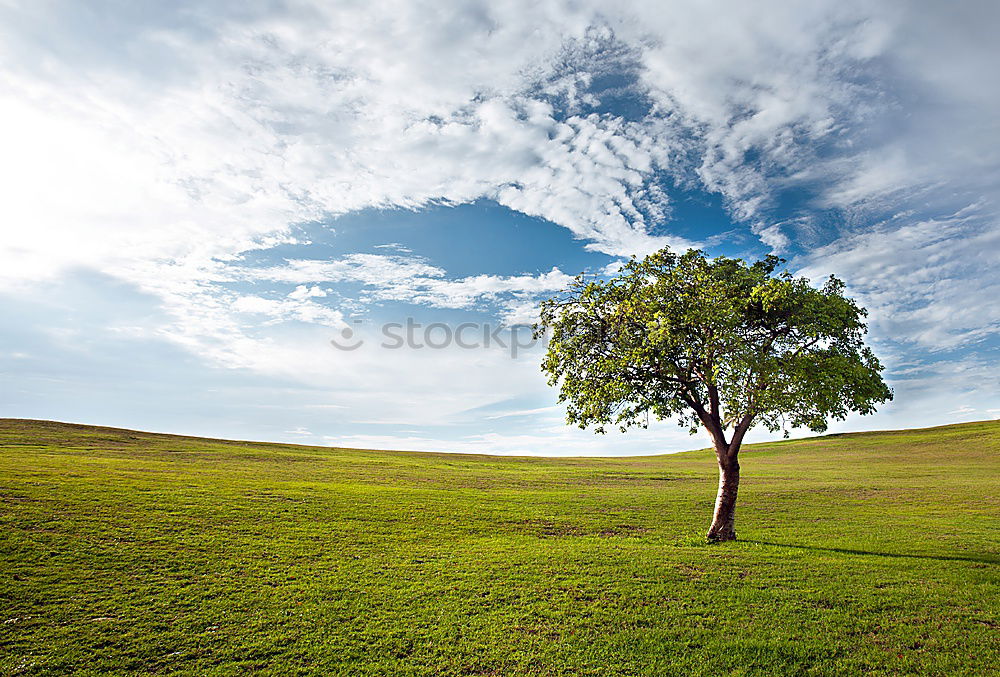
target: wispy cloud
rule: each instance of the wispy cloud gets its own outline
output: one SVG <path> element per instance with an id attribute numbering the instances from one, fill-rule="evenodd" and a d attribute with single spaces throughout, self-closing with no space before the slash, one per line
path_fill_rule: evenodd
<path id="1" fill-rule="evenodd" d="M 486 274 L 447 279 L 445 270 L 418 257 L 390 255 L 352 254 L 336 260 L 288 260 L 282 265 L 263 268 L 234 268 L 229 273 L 236 279 L 291 283 L 299 285 L 290 297 L 303 294 L 308 285 L 323 282 L 353 282 L 365 285 L 367 298 L 383 301 L 396 301 L 439 308 L 471 308 L 479 301 L 504 300 L 507 308 L 527 302 L 536 307 L 540 297 L 566 288 L 574 278 L 555 268 L 547 273 L 503 276 Z"/>
<path id="2" fill-rule="evenodd" d="M 894 219 L 870 230 L 851 234 L 816 250 L 802 260 L 804 272 L 815 278 L 834 272 L 850 282 L 852 291 L 861 296 L 871 311 L 873 323 L 878 335 L 902 342 L 912 342 L 931 349 L 948 349 L 975 342 L 1000 333 L 1000 277 L 989 273 L 1000 252 L 1000 232 L 988 211 L 976 204 L 952 214 L 937 218 L 916 221 L 910 218 Z"/>

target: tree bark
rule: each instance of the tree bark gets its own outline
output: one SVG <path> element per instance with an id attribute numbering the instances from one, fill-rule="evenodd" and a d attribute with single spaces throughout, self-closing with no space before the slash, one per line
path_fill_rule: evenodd
<path id="1" fill-rule="evenodd" d="M 720 450 L 718 454 L 719 468 L 719 487 L 713 521 L 707 536 L 710 541 L 731 541 L 736 540 L 735 524 L 735 511 L 739 482 L 739 464 L 736 454 L 731 455 Z"/>

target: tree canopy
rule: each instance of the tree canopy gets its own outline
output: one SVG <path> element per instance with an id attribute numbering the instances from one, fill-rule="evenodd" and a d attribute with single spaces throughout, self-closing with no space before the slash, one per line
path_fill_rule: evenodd
<path id="1" fill-rule="evenodd" d="M 880 373 L 884 367 L 864 343 L 866 311 L 844 294 L 845 284 L 833 275 L 818 289 L 805 278 L 777 271 L 783 261 L 773 255 L 751 264 L 726 256 L 711 259 L 698 249 L 680 255 L 664 249 L 641 260 L 633 259 L 612 279 L 577 278 L 566 293 L 543 303 L 538 332 L 550 331 L 548 350 L 541 367 L 560 390 L 559 401 L 567 403 L 568 422 L 603 432 L 609 424 L 625 429 L 649 424 L 649 418 L 676 418 L 693 432 L 704 425 L 717 445 L 734 453 L 751 425 L 759 424 L 773 431 L 799 426 L 822 433 L 829 419 L 843 419 L 849 412 L 872 413 L 876 404 L 893 398 Z M 726 439 L 726 430 L 733 428 L 732 441 Z"/>

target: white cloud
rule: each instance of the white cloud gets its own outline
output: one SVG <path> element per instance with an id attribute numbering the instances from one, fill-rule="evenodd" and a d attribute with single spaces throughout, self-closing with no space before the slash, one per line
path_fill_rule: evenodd
<path id="1" fill-rule="evenodd" d="M 340 312 L 301 298 L 294 298 L 290 295 L 284 299 L 270 299 L 258 296 L 248 295 L 239 295 L 233 299 L 231 308 L 238 313 L 248 313 L 267 316 L 274 322 L 285 320 L 292 320 L 335 327 L 342 326 L 344 322 L 343 316 Z"/>
<path id="2" fill-rule="evenodd" d="M 489 420 L 512 417 L 531 416 L 538 414 L 553 414 L 557 412 L 563 411 L 563 407 L 556 405 L 553 406 L 541 407 L 529 409 L 525 409 L 505 411 L 501 413 L 488 415 L 485 418 Z"/>
<path id="3" fill-rule="evenodd" d="M 261 280 L 299 284 L 297 289 L 306 289 L 306 284 L 320 282 L 356 282 L 368 286 L 366 293 L 374 300 L 406 302 L 440 308 L 471 308 L 478 302 L 506 297 L 511 309 L 520 308 L 516 314 L 524 315 L 524 305 L 536 307 L 539 296 L 565 289 L 574 278 L 553 267 L 548 273 L 504 276 L 485 274 L 447 280 L 445 271 L 416 257 L 363 254 L 352 254 L 336 260 L 289 260 L 284 265 L 261 268 L 235 268 L 231 273 L 236 279 Z"/>
<path id="4" fill-rule="evenodd" d="M 957 415 L 960 416 L 964 416 L 974 414 L 978 411 L 976 408 L 967 405 L 963 405 L 953 410 L 946 413 L 946 415 L 951 416 Z"/>
<path id="5" fill-rule="evenodd" d="M 688 188 L 717 191 L 769 248 L 789 251 L 808 224 L 793 217 L 772 224 L 767 215 L 781 191 L 807 185 L 819 195 L 812 207 L 837 210 L 844 224 L 796 263 L 812 274 L 839 272 L 872 308 L 876 334 L 936 350 L 975 345 L 994 336 L 1000 326 L 1000 289 L 995 272 L 1000 197 L 999 90 L 989 85 L 1000 62 L 993 34 L 996 3 L 911 6 L 897 2 L 623 3 L 545 1 L 324 3 L 299 0 L 273 5 L 216 3 L 192 9 L 169 3 L 128 11 L 95 11 L 80 3 L 9 3 L 0 10 L 0 187 L 0 290 L 31 290 L 80 268 L 112 276 L 151 296 L 163 315 L 128 332 L 169 339 L 210 362 L 280 376 L 316 387 L 337 382 L 353 413 L 383 411 L 387 419 L 455 421 L 464 406 L 494 402 L 502 389 L 524 394 L 538 375 L 494 358 L 456 352 L 452 366 L 417 356 L 376 359 L 357 353 L 316 356 L 328 327 L 341 327 L 343 317 L 324 285 L 363 284 L 367 298 L 460 309 L 491 301 L 508 322 L 531 321 L 536 298 L 566 286 L 566 274 L 472 275 L 456 279 L 393 242 L 378 246 L 395 254 L 351 254 L 332 261 L 300 259 L 267 268 L 247 268 L 239 255 L 292 241 L 294 226 L 366 208 L 415 208 L 487 198 L 565 227 L 591 248 L 617 256 L 692 243 L 666 229 L 673 211 L 659 183 L 666 176 Z M 592 85 L 608 73 L 621 75 L 640 111 L 624 112 Z M 293 290 L 234 291 L 231 282 L 295 285 Z M 485 438 L 469 442 L 478 449 L 500 444 Z M 471 372 L 489 386 L 465 384 Z M 285 334 L 287 323 L 310 325 Z"/>
<path id="6" fill-rule="evenodd" d="M 316 285 L 310 287 L 306 285 L 298 285 L 294 291 L 288 294 L 288 298 L 298 301 L 302 301 L 312 297 L 323 297 L 327 296 L 327 291 Z"/>
<path id="7" fill-rule="evenodd" d="M 349 254 L 339 259 L 327 260 L 292 259 L 279 266 L 257 268 L 233 267 L 230 274 L 236 279 L 263 280 L 301 285 L 318 282 L 341 282 L 348 281 L 377 286 L 386 286 L 397 280 L 428 280 L 445 277 L 446 271 L 417 257 L 374 254 Z"/>
<path id="8" fill-rule="evenodd" d="M 1000 278 L 986 272 L 994 269 L 1000 247 L 1000 230 L 973 205 L 945 218 L 915 221 L 906 218 L 902 224 L 891 222 L 869 231 L 850 235 L 818 249 L 801 261 L 804 273 L 815 279 L 834 273 L 849 281 L 852 292 L 858 295 L 871 312 L 872 326 L 879 336 L 902 342 L 912 342 L 931 349 L 948 349 L 978 341 L 1000 332 Z"/>
<path id="9" fill-rule="evenodd" d="M 170 9 L 136 30 L 131 16 L 106 14 L 91 35 L 78 30 L 68 9 L 62 18 L 36 6 L 13 13 L 5 31 L 11 40 L 1 92 L 7 114 L 5 183 L 15 198 L 2 205 L 14 236 L 5 240 L 6 255 L 22 264 L 5 272 L 19 281 L 70 266 L 90 266 L 132 279 L 139 277 L 132 260 L 205 262 L 285 237 L 294 223 L 373 206 L 419 207 L 431 201 L 466 202 L 483 196 L 563 225 L 601 251 L 642 254 L 669 242 L 684 247 L 684 239 L 650 235 L 648 229 L 663 213 L 663 196 L 649 180 L 655 169 L 670 170 L 695 147 L 704 154 L 699 173 L 709 187 L 724 190 L 739 212 L 750 216 L 766 190 L 764 176 L 741 165 L 743 151 L 760 146 L 772 165 L 791 160 L 795 132 L 822 135 L 846 95 L 834 78 L 876 50 L 879 30 L 867 27 L 858 8 L 804 12 L 778 6 L 752 13 L 682 5 L 671 11 L 550 3 L 398 3 L 363 6 L 296 3 L 292 10 L 252 9 L 171 16 Z M 537 83 L 550 83 L 569 67 L 585 82 L 608 52 L 618 59 L 632 52 L 645 88 L 664 115 L 633 123 L 608 114 L 576 114 L 559 120 Z M 130 31 L 134 61 L 122 62 L 116 43 L 101 32 Z M 43 46 L 22 39 L 42 24 L 52 37 Z"/>
<path id="10" fill-rule="evenodd" d="M 412 253 L 412 249 L 406 247 L 399 243 L 393 242 L 394 243 L 389 243 L 374 245 L 374 248 L 379 249 L 390 249 L 404 254 L 408 254 Z"/>

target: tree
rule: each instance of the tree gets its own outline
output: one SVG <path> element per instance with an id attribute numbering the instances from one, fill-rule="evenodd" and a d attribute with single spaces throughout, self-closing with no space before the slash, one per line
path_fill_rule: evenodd
<path id="1" fill-rule="evenodd" d="M 700 250 L 689 250 L 681 256 L 664 249 L 640 261 L 633 258 L 617 276 L 606 280 L 578 277 L 562 296 L 543 302 L 537 334 L 549 333 L 548 349 L 542 365 L 551 385 L 560 387 L 559 401 L 567 403 L 567 422 L 602 433 L 612 424 L 624 431 L 633 426 L 648 427 L 650 414 L 657 419 L 676 417 L 693 434 L 703 426 L 712 438 L 719 467 L 719 490 L 708 538 L 714 541 L 735 540 L 735 509 L 739 480 L 739 451 L 745 435 L 756 424 L 773 432 L 799 426 L 823 433 L 830 418 L 842 420 L 849 412 L 874 413 L 876 404 L 892 400 L 892 392 L 881 379 L 882 364 L 864 343 L 866 310 L 844 295 L 844 283 L 832 275 L 820 289 L 810 285 L 809 280 L 776 270 L 785 261 L 772 255 L 754 263 L 723 257 L 710 259 Z"/>

